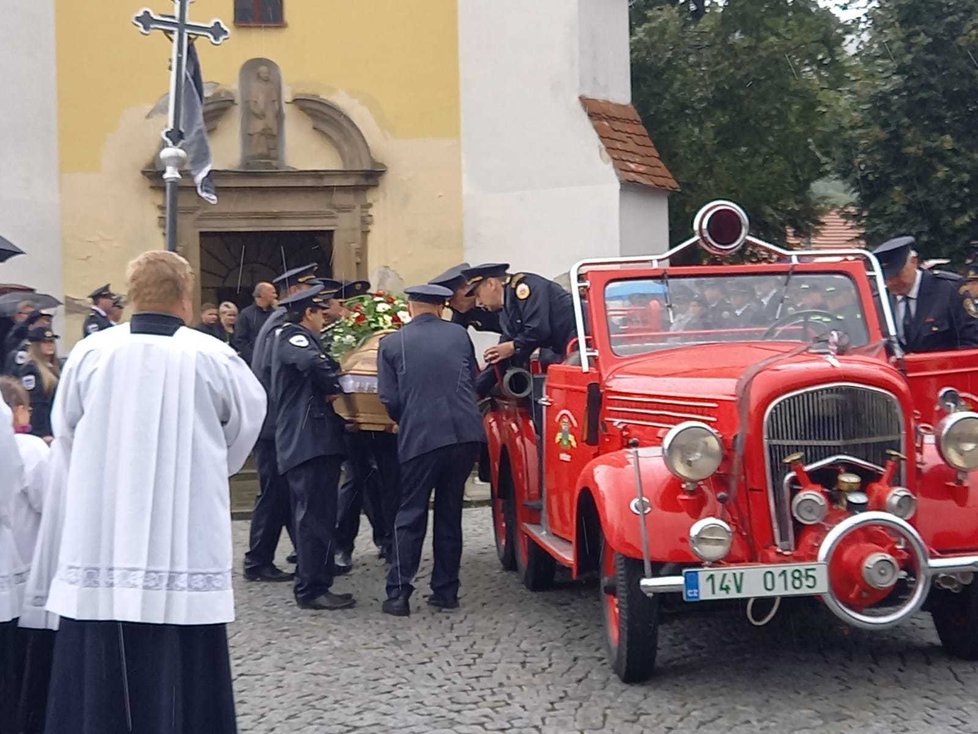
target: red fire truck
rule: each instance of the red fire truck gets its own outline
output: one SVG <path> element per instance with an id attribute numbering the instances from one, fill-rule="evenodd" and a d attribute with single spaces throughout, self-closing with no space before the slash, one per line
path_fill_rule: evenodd
<path id="1" fill-rule="evenodd" d="M 581 261 L 570 272 L 578 334 L 563 362 L 549 366 L 544 377 L 511 370 L 487 415 L 495 537 L 500 562 L 533 591 L 548 588 L 559 564 L 573 576 L 598 575 L 609 662 L 622 681 L 642 681 L 655 670 L 660 609 L 665 600 L 693 606 L 740 598 L 756 623 L 773 615 L 782 596 L 815 596 L 847 624 L 868 629 L 895 626 L 923 608 L 931 613 L 943 646 L 953 655 L 978 658 L 978 439 L 978 349 L 912 354 L 902 353 L 878 261 L 864 249 L 789 251 L 749 236 L 747 215 L 732 202 L 718 201 L 705 206 L 694 219 L 694 237 L 662 255 Z M 715 264 L 671 266 L 676 254 L 701 247 Z M 738 265 L 726 260 L 747 246 L 762 262 Z"/>

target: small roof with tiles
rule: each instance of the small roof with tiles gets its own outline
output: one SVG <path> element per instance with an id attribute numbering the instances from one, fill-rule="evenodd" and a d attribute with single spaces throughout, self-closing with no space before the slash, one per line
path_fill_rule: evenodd
<path id="1" fill-rule="evenodd" d="M 666 191 L 679 191 L 679 185 L 662 160 L 645 126 L 633 105 L 581 96 L 581 101 L 599 138 L 612 160 L 620 181 L 634 183 Z"/>
<path id="2" fill-rule="evenodd" d="M 866 246 L 863 237 L 863 233 L 856 224 L 846 217 L 852 212 L 846 209 L 832 209 L 825 214 L 811 237 L 803 237 L 790 228 L 787 233 L 787 244 L 793 248 L 816 249 L 835 249 L 862 248 Z"/>

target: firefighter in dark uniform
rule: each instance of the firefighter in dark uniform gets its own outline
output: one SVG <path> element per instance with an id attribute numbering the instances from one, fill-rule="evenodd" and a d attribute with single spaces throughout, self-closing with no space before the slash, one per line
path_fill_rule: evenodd
<path id="1" fill-rule="evenodd" d="M 412 320 L 398 331 L 381 339 L 378 360 L 379 396 L 391 418 L 397 422 L 402 495 L 395 522 L 395 547 L 386 583 L 387 598 L 381 607 L 385 613 L 400 617 L 410 614 L 409 600 L 420 562 L 427 525 L 429 500 L 434 489 L 433 567 L 428 605 L 448 610 L 458 607 L 459 571 L 462 548 L 462 511 L 464 487 L 485 436 L 473 386 L 477 365 L 472 343 L 464 329 L 441 318 L 441 314 L 453 291 L 431 284 L 406 288 Z"/>
<path id="2" fill-rule="evenodd" d="M 110 328 L 115 325 L 107 315 L 112 305 L 115 295 L 111 290 L 109 283 L 92 292 L 89 297 L 92 301 L 90 312 L 86 317 L 83 324 L 83 338 L 98 331 Z"/>
<path id="3" fill-rule="evenodd" d="M 528 365 L 531 353 L 540 348 L 543 363 L 562 361 L 569 343 L 577 334 L 571 295 L 555 282 L 531 273 L 507 274 L 509 264 L 489 263 L 467 269 L 464 273 L 468 281 L 468 293 L 476 297 L 478 305 L 492 311 L 500 312 L 503 337 L 500 343 L 485 350 L 484 357 L 488 367 L 479 378 L 477 388 L 480 396 L 485 396 L 496 382 L 496 366 L 503 366 L 508 363 L 523 367 Z"/>
<path id="4" fill-rule="evenodd" d="M 352 555 L 359 530 L 361 513 L 366 513 L 372 529 L 372 537 L 380 558 L 389 558 L 393 541 L 393 525 L 399 498 L 399 471 L 396 435 L 382 431 L 364 431 L 348 423 L 346 437 L 348 460 L 344 465 L 345 476 L 339 492 L 335 563 L 337 569 L 352 570 Z M 341 302 L 332 309 L 337 317 L 351 313 L 343 302 L 370 292 L 370 282 L 362 280 L 343 280 L 334 298 Z"/>
<path id="5" fill-rule="evenodd" d="M 342 391 L 338 381 L 338 364 L 323 351 L 320 335 L 325 324 L 326 290 L 318 283 L 281 301 L 288 311 L 287 322 L 277 334 L 272 360 L 272 402 L 275 412 L 275 440 L 279 473 L 285 476 L 289 486 L 298 559 L 294 589 L 297 604 L 305 609 L 335 610 L 355 605 L 352 595 L 334 593 L 330 590 L 334 577 L 333 561 L 338 479 L 345 452 L 343 420 L 334 412 L 331 403 Z"/>
<path id="6" fill-rule="evenodd" d="M 20 367 L 26 362 L 29 343 L 28 335 L 31 330 L 38 327 L 50 328 L 52 323 L 52 315 L 39 311 L 33 311 L 24 321 L 13 328 L 7 338 L 5 348 L 7 355 L 3 367 L 3 374 L 16 375 Z"/>
<path id="7" fill-rule="evenodd" d="M 271 400 L 272 349 L 277 333 L 286 322 L 287 308 L 279 307 L 269 316 L 256 337 L 252 359 L 252 370 L 266 391 L 269 401 L 266 417 L 254 449 L 254 456 L 259 479 L 259 489 L 250 524 L 249 548 L 244 558 L 244 575 L 247 580 L 276 582 L 293 580 L 293 575 L 277 568 L 273 562 L 281 531 L 285 527 L 295 547 L 288 483 L 278 470 L 275 446 L 275 410 Z M 317 283 L 314 274 L 317 265 L 314 263 L 287 271 L 272 282 L 285 296 L 291 296 Z"/>
<path id="8" fill-rule="evenodd" d="M 58 379 L 60 375 L 60 368 L 55 357 L 56 351 L 54 346 L 59 336 L 48 327 L 36 326 L 28 332 L 28 339 L 31 344 L 47 344 L 50 349 L 50 357 L 41 362 L 39 356 L 31 356 L 30 352 L 22 364 L 18 366 L 16 375 L 30 395 L 31 421 L 31 434 L 49 440 L 54 436 L 51 424 L 51 411 L 56 393 Z"/>
<path id="9" fill-rule="evenodd" d="M 978 308 L 969 296 L 966 283 L 960 276 L 942 271 L 935 273 L 919 269 L 917 254 L 913 249 L 915 242 L 912 236 L 903 236 L 885 242 L 873 251 L 880 263 L 891 299 L 898 338 L 906 352 L 924 352 L 978 347 Z"/>
<path id="10" fill-rule="evenodd" d="M 471 267 L 468 263 L 462 263 L 429 280 L 430 284 L 439 285 L 453 291 L 453 295 L 447 304 L 452 313 L 451 321 L 466 328 L 471 327 L 477 331 L 491 332 L 502 334 L 502 329 L 500 321 L 500 313 L 476 306 L 476 297 L 468 294 L 468 281 L 464 272 Z"/>

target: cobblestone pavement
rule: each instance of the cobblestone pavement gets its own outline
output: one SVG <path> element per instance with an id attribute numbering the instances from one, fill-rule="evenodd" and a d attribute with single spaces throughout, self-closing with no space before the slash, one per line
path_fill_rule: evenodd
<path id="1" fill-rule="evenodd" d="M 466 509 L 460 610 L 436 613 L 423 603 L 431 556 L 426 550 L 411 618 L 401 619 L 382 615 L 383 567 L 362 532 L 352 575 L 338 580 L 335 590 L 355 592 L 359 606 L 344 612 L 307 612 L 293 605 L 290 585 L 249 583 L 235 575 L 238 620 L 229 627 L 240 727 L 242 733 L 451 732 L 673 732 L 978 732 L 978 664 L 952 660 L 941 649 L 927 614 L 895 630 L 873 633 L 848 629 L 823 609 L 803 604 L 784 609 L 767 628 L 753 628 L 739 610 L 670 617 L 661 628 L 658 672 L 651 682 L 630 686 L 618 682 L 605 663 L 596 585 L 565 583 L 543 594 L 525 591 L 514 574 L 502 571 L 495 557 L 488 507 Z M 243 557 L 248 522 L 235 522 L 236 558 Z"/>

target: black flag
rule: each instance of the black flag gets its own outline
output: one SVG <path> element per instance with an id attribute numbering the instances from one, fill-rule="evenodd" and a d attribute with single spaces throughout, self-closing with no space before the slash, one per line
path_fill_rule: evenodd
<path id="1" fill-rule="evenodd" d="M 215 187 L 211 178 L 212 161 L 203 114 L 204 86 L 199 59 L 194 44 L 189 42 L 187 51 L 186 68 L 186 82 L 183 86 L 183 114 L 182 125 L 184 133 L 184 149 L 187 154 L 187 163 L 196 185 L 198 195 L 210 204 L 216 204 L 218 200 Z"/>

